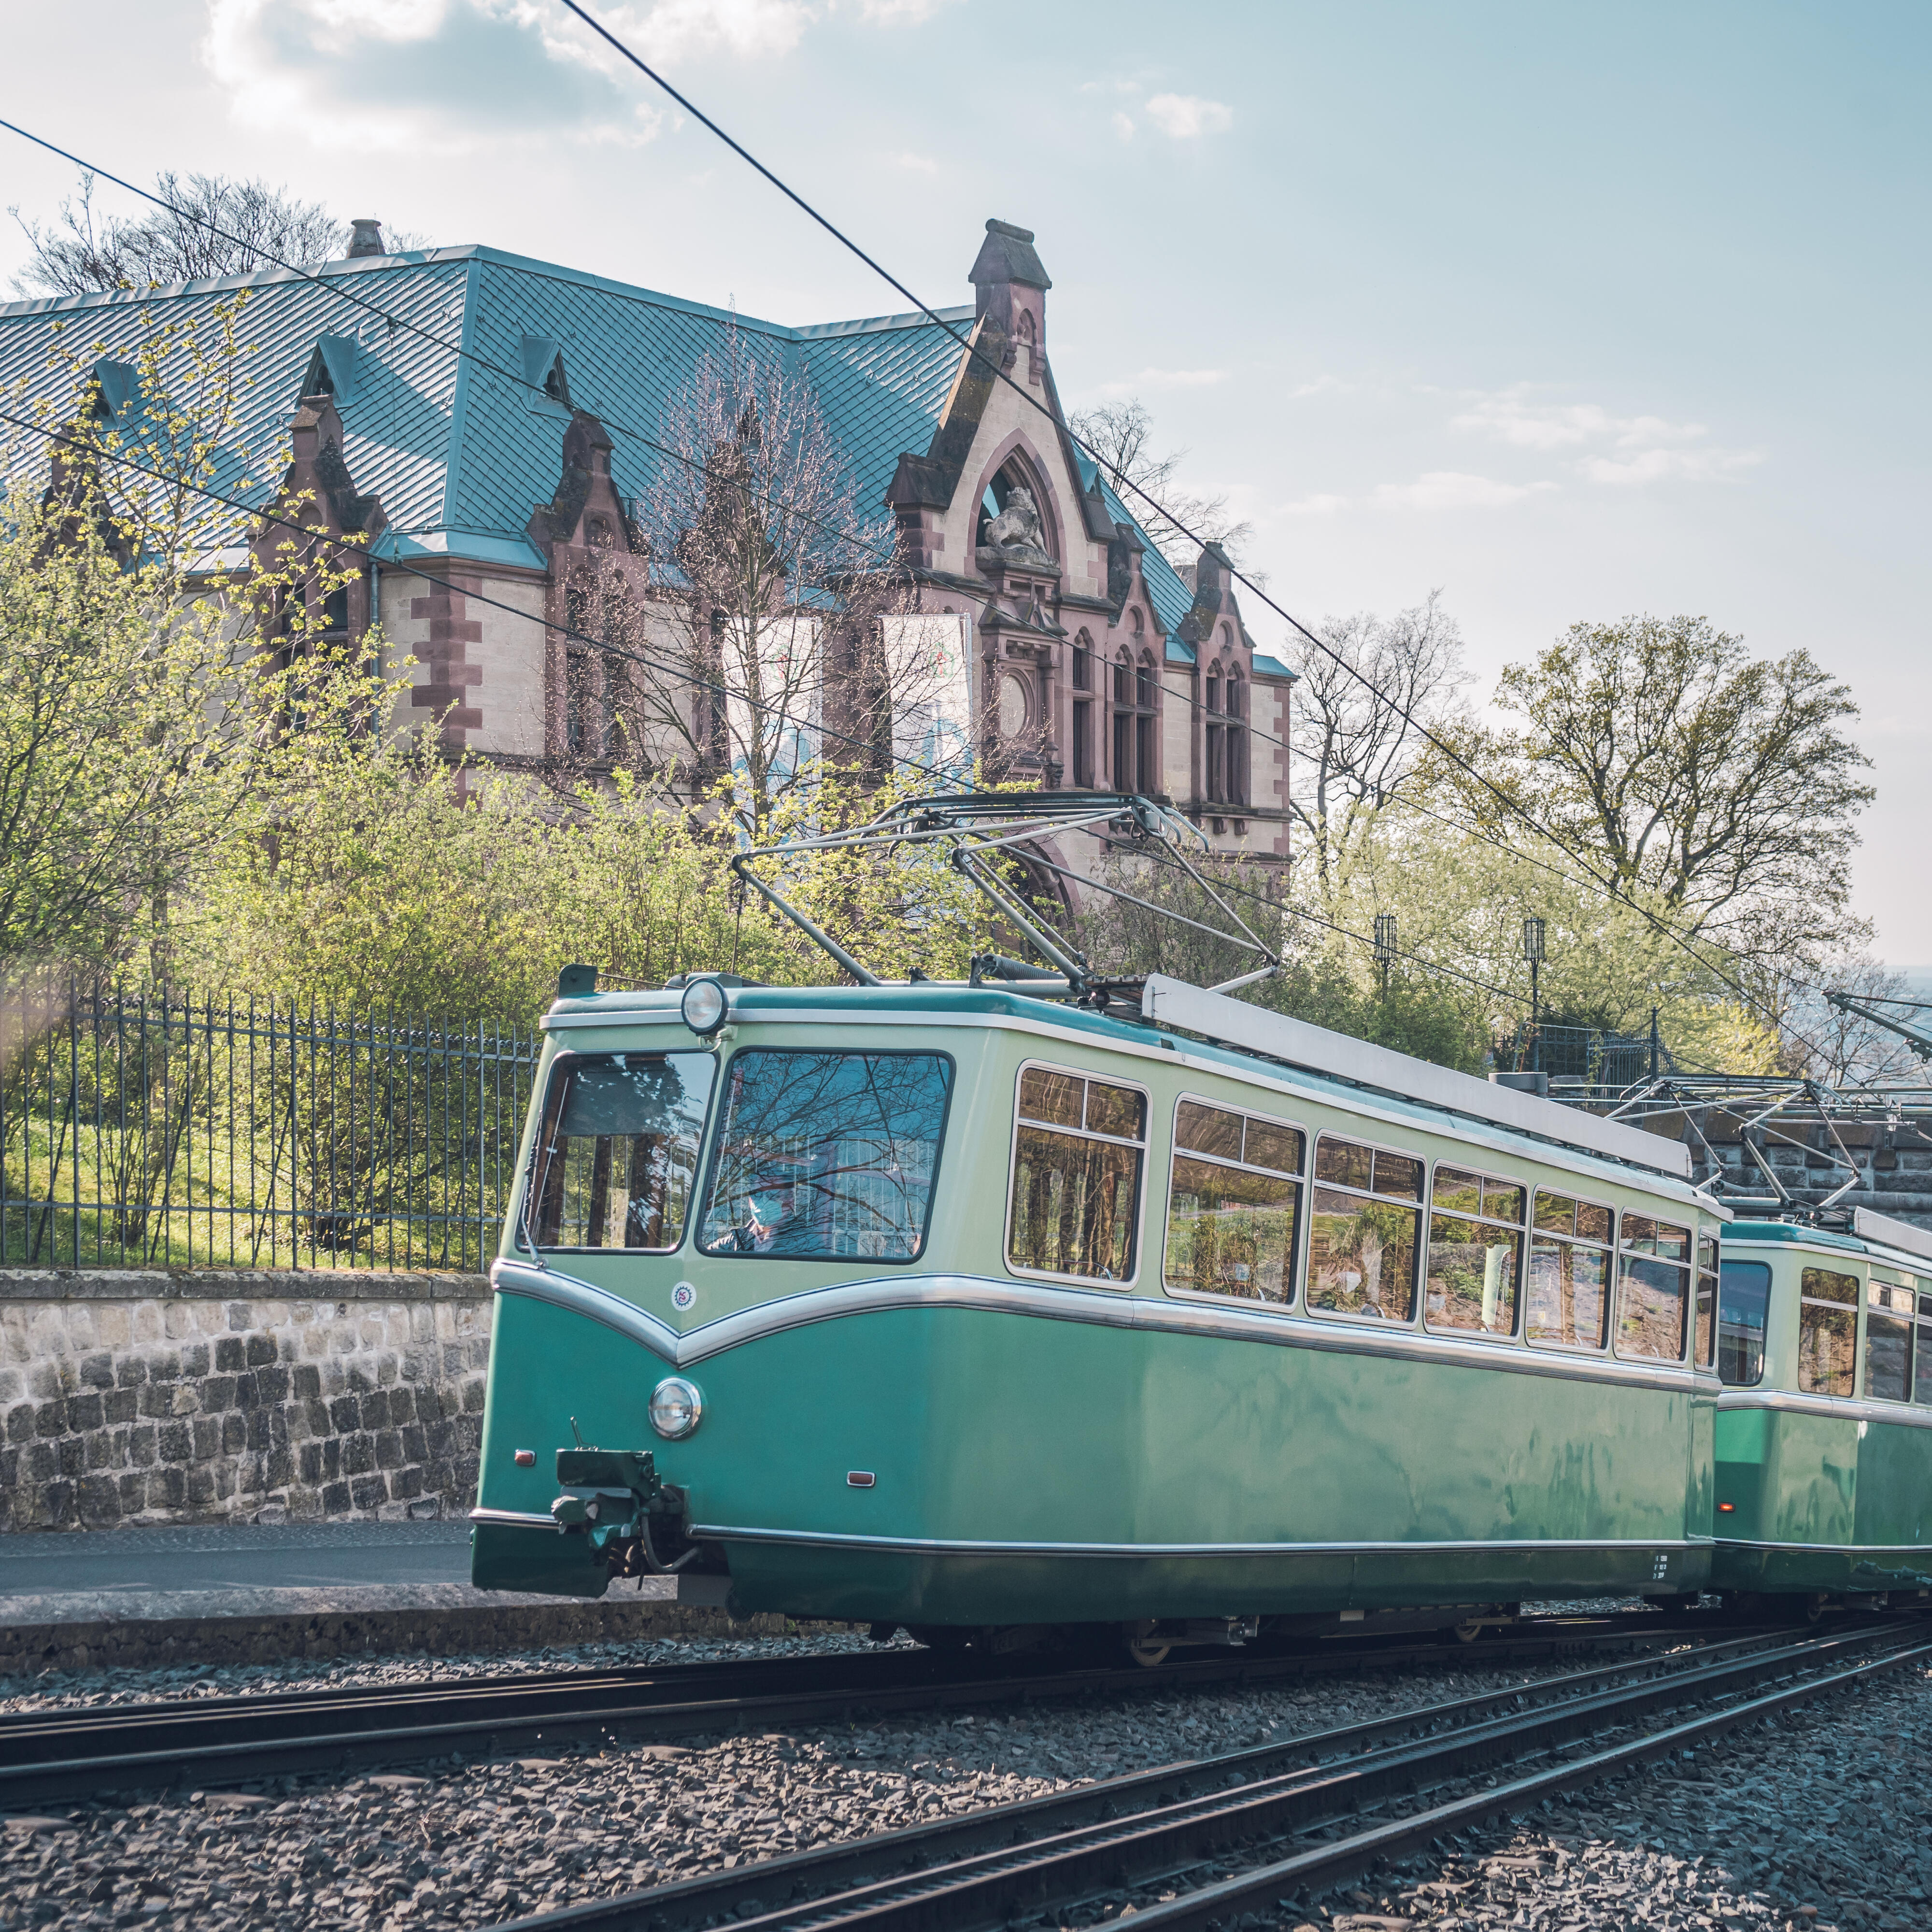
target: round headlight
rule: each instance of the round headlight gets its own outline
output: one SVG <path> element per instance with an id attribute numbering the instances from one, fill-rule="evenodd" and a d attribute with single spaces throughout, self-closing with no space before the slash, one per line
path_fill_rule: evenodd
<path id="1" fill-rule="evenodd" d="M 652 1426 L 660 1436 L 670 1440 L 682 1439 L 692 1435 L 699 1425 L 703 1414 L 703 1397 L 695 1384 L 682 1377 L 670 1377 L 659 1383 L 650 1400 L 648 1414 Z"/>
<path id="2" fill-rule="evenodd" d="M 714 979 L 700 978 L 691 982 L 684 990 L 681 1001 L 681 1014 L 685 1024 L 692 1032 L 704 1037 L 713 1034 L 723 1025 L 728 1011 L 728 1000 L 725 988 Z"/>

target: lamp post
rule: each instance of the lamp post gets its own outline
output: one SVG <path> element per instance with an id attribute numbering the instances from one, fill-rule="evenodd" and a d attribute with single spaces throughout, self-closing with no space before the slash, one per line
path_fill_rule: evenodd
<path id="1" fill-rule="evenodd" d="M 1532 994 L 1532 1071 L 1540 1071 L 1540 966 L 1545 956 L 1545 920 L 1540 916 L 1526 916 L 1522 922 L 1522 954 L 1531 970 Z"/>
<path id="2" fill-rule="evenodd" d="M 1382 993 L 1387 995 L 1390 970 L 1398 950 L 1396 914 L 1391 913 L 1374 915 L 1373 951 L 1378 971 Z"/>

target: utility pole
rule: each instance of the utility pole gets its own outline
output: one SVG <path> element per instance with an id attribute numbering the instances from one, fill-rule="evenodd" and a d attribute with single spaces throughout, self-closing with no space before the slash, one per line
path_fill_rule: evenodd
<path id="1" fill-rule="evenodd" d="M 1522 922 L 1522 956 L 1530 968 L 1532 980 L 1532 1071 L 1541 1070 L 1540 1025 L 1540 967 L 1545 956 L 1545 920 L 1540 916 L 1526 916 Z"/>

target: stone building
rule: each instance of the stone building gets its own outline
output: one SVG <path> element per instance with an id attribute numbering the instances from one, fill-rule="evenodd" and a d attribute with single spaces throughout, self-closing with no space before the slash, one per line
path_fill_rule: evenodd
<path id="1" fill-rule="evenodd" d="M 1172 567 L 1068 436 L 1048 352 L 1048 277 L 1029 231 L 993 220 L 969 270 L 974 302 L 942 314 L 782 327 L 478 245 L 391 255 L 364 224 L 352 256 L 304 277 L 280 270 L 172 288 L 16 303 L 0 308 L 0 380 L 70 411 L 82 398 L 108 418 L 140 410 L 138 344 L 154 329 L 208 324 L 237 298 L 250 385 L 236 443 L 288 452 L 279 490 L 265 502 L 357 542 L 352 580 L 326 598 L 326 626 L 353 638 L 376 616 L 395 650 L 416 658 L 408 708 L 440 722 L 448 750 L 514 765 L 596 764 L 604 750 L 585 724 L 585 705 L 612 673 L 572 650 L 566 631 L 585 626 L 570 590 L 586 566 L 647 578 L 632 512 L 652 463 L 650 428 L 726 334 L 808 376 L 863 504 L 890 512 L 923 636 L 940 635 L 950 682 L 932 709 L 1000 770 L 1046 784 L 1144 791 L 1186 812 L 1220 849 L 1286 862 L 1288 669 L 1256 647 L 1238 607 L 1227 557 L 1210 544 L 1184 574 Z M 282 533 L 263 524 L 252 541 L 272 551 Z"/>

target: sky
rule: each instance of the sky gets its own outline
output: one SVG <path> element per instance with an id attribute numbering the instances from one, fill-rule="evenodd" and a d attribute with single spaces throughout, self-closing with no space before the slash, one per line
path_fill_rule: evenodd
<path id="1" fill-rule="evenodd" d="M 1928 652 L 1928 162 L 1932 10 L 1919 3 L 1526 4 L 1280 0 L 1180 8 L 1127 0 L 607 0 L 594 11 L 928 303 L 958 302 L 988 215 L 1031 226 L 1051 276 L 1046 344 L 1068 406 L 1139 397 L 1196 490 L 1225 493 L 1256 528 L 1247 557 L 1299 619 L 1411 607 L 1437 588 L 1463 631 L 1478 698 L 1576 621 L 1697 614 L 1769 657 L 1804 646 L 1851 687 L 1879 800 L 1865 817 L 1855 900 L 1893 964 L 1932 963 L 1932 652 Z M 371 214 L 436 244 L 483 242 L 788 323 L 898 312 L 904 301 L 550 0 L 97 0 L 85 8 L 12 8 L 0 114 L 134 180 L 166 169 L 263 176 L 345 216 Z M 0 131 L 0 204 L 44 218 L 74 189 L 75 170 Z M 25 245 L 12 221 L 0 230 L 0 282 L 18 271 Z M 1278 648 L 1285 626 L 1248 601 L 1258 644 Z"/>

